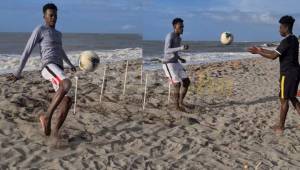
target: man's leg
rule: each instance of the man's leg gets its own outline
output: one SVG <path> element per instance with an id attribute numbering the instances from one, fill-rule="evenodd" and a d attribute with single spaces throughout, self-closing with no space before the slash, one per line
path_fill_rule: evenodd
<path id="1" fill-rule="evenodd" d="M 299 115 L 300 115 L 300 103 L 296 97 L 292 97 L 294 98 L 291 98 L 292 105 L 293 105 Z"/>
<path id="2" fill-rule="evenodd" d="M 52 99 L 51 103 L 48 108 L 47 113 L 46 115 L 41 115 L 40 118 L 41 121 L 43 126 L 44 126 L 44 131 L 45 135 L 49 136 L 51 133 L 51 122 L 52 116 L 55 110 L 59 104 L 60 104 L 64 97 L 68 92 L 71 87 L 72 84 L 70 80 L 69 79 L 65 79 L 60 82 L 59 87 L 57 91 Z"/>
<path id="3" fill-rule="evenodd" d="M 65 120 L 68 114 L 68 112 L 72 105 L 72 101 L 71 97 L 67 96 L 64 96 L 63 100 L 62 100 L 60 105 L 59 108 L 59 116 L 57 120 L 57 123 L 55 129 L 55 133 L 54 131 L 55 136 L 58 136 L 58 132 Z"/>
<path id="4" fill-rule="evenodd" d="M 173 95 L 175 103 L 175 106 L 177 110 L 181 110 L 179 103 L 180 97 L 180 91 L 181 83 L 179 82 L 177 83 L 172 84 L 174 85 L 174 91 Z"/>
<path id="5" fill-rule="evenodd" d="M 300 117 L 300 103 L 296 97 L 295 97 L 291 99 L 291 101 L 296 110 Z M 300 125 L 298 125 L 299 130 L 300 129 Z"/>
<path id="6" fill-rule="evenodd" d="M 284 126 L 288 110 L 289 110 L 289 106 L 288 101 L 290 100 L 281 98 L 280 100 L 281 104 L 280 109 L 280 115 L 279 124 L 274 126 L 273 129 L 276 133 L 282 134 L 284 130 Z"/>
<path id="7" fill-rule="evenodd" d="M 190 82 L 189 78 L 184 78 L 186 79 L 182 79 L 182 86 L 180 94 L 179 104 L 182 108 L 184 106 L 183 101 L 184 97 L 185 97 L 188 90 L 189 84 L 190 86 Z"/>

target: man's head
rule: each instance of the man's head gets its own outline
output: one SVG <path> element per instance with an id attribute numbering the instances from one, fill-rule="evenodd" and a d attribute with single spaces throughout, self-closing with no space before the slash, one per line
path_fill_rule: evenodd
<path id="1" fill-rule="evenodd" d="M 54 28 L 56 23 L 57 17 L 57 9 L 56 5 L 52 3 L 49 3 L 43 6 L 43 13 L 44 17 L 43 15 L 46 25 L 47 25 Z"/>
<path id="2" fill-rule="evenodd" d="M 281 19 L 279 20 L 280 26 L 280 30 L 279 28 L 280 35 L 284 37 L 288 35 L 289 34 L 293 33 L 293 27 L 295 20 L 292 16 L 289 16 L 288 15 L 281 17 Z"/>
<path id="3" fill-rule="evenodd" d="M 180 34 L 184 33 L 183 32 L 184 26 L 183 22 L 185 22 L 180 18 L 175 18 L 174 20 L 173 18 L 172 25 L 173 23 L 174 32 L 179 35 Z"/>

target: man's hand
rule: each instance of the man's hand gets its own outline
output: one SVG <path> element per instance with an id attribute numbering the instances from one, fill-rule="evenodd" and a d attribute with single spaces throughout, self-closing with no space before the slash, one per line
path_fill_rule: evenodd
<path id="1" fill-rule="evenodd" d="M 255 46 L 248 48 L 247 51 L 253 54 L 260 54 L 258 53 L 262 52 L 263 49 Z"/>
<path id="2" fill-rule="evenodd" d="M 76 68 L 73 64 L 71 67 L 71 71 L 74 72 L 76 72 Z"/>
<path id="3" fill-rule="evenodd" d="M 184 50 L 188 50 L 189 49 L 189 45 L 183 45 Z"/>
<path id="4" fill-rule="evenodd" d="M 182 58 L 179 58 L 179 59 L 182 63 L 186 63 L 186 60 Z"/>
<path id="5" fill-rule="evenodd" d="M 10 81 L 15 82 L 21 78 L 17 78 L 14 74 L 9 74 L 7 77 L 7 81 Z"/>

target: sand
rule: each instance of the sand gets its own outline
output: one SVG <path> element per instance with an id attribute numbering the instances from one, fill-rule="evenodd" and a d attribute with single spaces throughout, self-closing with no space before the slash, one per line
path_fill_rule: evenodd
<path id="1" fill-rule="evenodd" d="M 186 112 L 179 112 L 174 110 L 172 105 L 168 105 L 168 82 L 162 70 L 152 71 L 145 71 L 143 77 L 148 73 L 148 93 L 144 111 L 142 107 L 144 87 L 141 83 L 140 71 L 141 61 L 129 61 L 126 95 L 122 96 L 124 75 L 126 62 L 120 62 L 108 65 L 104 93 L 101 105 L 99 102 L 103 73 L 105 65 L 100 65 L 97 71 L 87 74 L 78 70 L 78 98 L 75 116 L 72 107 L 60 133 L 61 138 L 45 137 L 42 132 L 37 116 L 39 112 L 47 107 L 53 93 L 49 93 L 51 86 L 49 82 L 43 80 L 39 72 L 25 72 L 23 79 L 13 83 L 6 81 L 5 75 L 0 76 L 0 169 L 27 169 L 31 168 L 44 169 L 160 169 L 242 169 L 246 166 L 250 169 L 298 169 L 300 165 L 300 131 L 297 127 L 300 123 L 300 118 L 291 105 L 287 118 L 285 133 L 281 136 L 275 135 L 270 128 L 277 120 L 279 113 L 278 88 L 279 69 L 278 62 L 257 58 L 252 59 L 232 61 L 220 63 L 197 65 L 186 67 L 192 82 L 185 101 L 189 106 Z M 74 73 L 67 73 L 75 84 Z"/>

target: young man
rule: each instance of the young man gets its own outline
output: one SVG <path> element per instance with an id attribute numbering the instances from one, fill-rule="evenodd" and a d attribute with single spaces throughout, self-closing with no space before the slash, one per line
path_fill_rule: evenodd
<path id="1" fill-rule="evenodd" d="M 172 23 L 174 31 L 169 33 L 166 37 L 165 40 L 164 55 L 163 62 L 163 71 L 164 69 L 166 75 L 169 79 L 173 86 L 174 86 L 175 90 L 173 94 L 175 102 L 175 106 L 177 110 L 184 111 L 185 111 L 184 107 L 183 100 L 187 92 L 190 82 L 185 70 L 178 60 L 179 60 L 183 63 L 186 63 L 185 59 L 181 58 L 178 54 L 179 51 L 186 50 L 188 49 L 188 45 L 181 45 L 181 39 L 180 35 L 183 34 L 184 22 L 181 18 L 175 18 Z"/>
<path id="2" fill-rule="evenodd" d="M 280 44 L 275 51 L 264 49 L 253 46 L 247 50 L 253 54 L 258 54 L 266 58 L 274 60 L 274 59 L 279 58 L 280 64 L 280 91 L 279 95 L 281 104 L 280 111 L 280 119 L 279 124 L 275 125 L 273 128 L 276 133 L 282 134 L 284 130 L 284 126 L 286 118 L 287 113 L 289 108 L 289 100 L 300 115 L 300 104 L 296 97 L 300 78 L 300 71 L 298 59 L 299 51 L 299 43 L 297 37 L 293 33 L 293 27 L 295 20 L 292 16 L 284 16 L 279 20 L 280 26 L 279 31 L 281 36 L 285 38 L 280 42 Z"/>
<path id="3" fill-rule="evenodd" d="M 70 66 L 72 71 L 75 72 L 76 70 L 75 66 L 71 63 L 67 56 L 62 47 L 62 36 L 61 32 L 57 31 L 55 28 L 57 17 L 57 7 L 51 3 L 44 5 L 43 10 L 45 25 L 43 25 L 36 27 L 28 41 L 21 58 L 20 65 L 17 71 L 13 74 L 8 76 L 8 80 L 15 81 L 19 80 L 21 77 L 21 73 L 30 55 L 36 44 L 39 44 L 40 53 L 41 57 L 42 69 L 41 73 L 43 77 L 51 82 L 56 92 L 48 108 L 46 113 L 41 113 L 39 119 L 44 131 L 45 135 L 49 136 L 51 133 L 51 122 L 52 116 L 56 108 L 60 105 L 59 115 L 57 124 L 55 128 L 55 134 L 57 135 L 58 131 L 62 125 L 67 116 L 69 110 L 72 104 L 71 98 L 67 94 L 72 86 L 70 79 L 66 77 L 63 68 L 63 60 Z"/>

